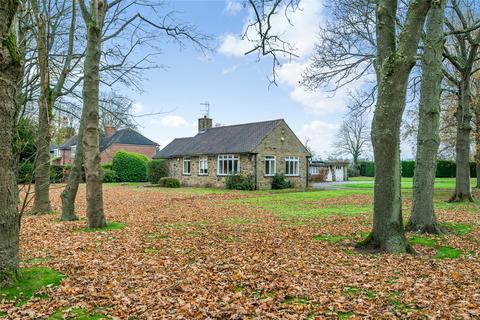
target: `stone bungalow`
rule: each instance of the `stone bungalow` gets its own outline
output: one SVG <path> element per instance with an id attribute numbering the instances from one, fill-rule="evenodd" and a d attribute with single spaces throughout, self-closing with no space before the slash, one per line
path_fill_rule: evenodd
<path id="1" fill-rule="evenodd" d="M 154 142 L 132 129 L 128 128 L 118 130 L 113 127 L 105 127 L 105 134 L 100 135 L 100 149 L 101 163 L 111 163 L 113 156 L 117 151 L 122 150 L 143 154 L 150 159 L 156 154 L 158 144 Z M 59 156 L 58 164 L 72 164 L 76 153 L 77 137 L 76 135 L 69 139 L 62 145 L 59 147 L 58 151 L 54 151 L 57 156 Z"/>
<path id="2" fill-rule="evenodd" d="M 199 133 L 193 137 L 175 139 L 153 157 L 167 160 L 168 175 L 180 179 L 181 185 L 190 186 L 224 187 L 227 175 L 238 174 L 253 175 L 257 189 L 267 189 L 271 187 L 272 177 L 277 173 L 283 173 L 293 183 L 294 187 L 303 188 L 308 185 L 308 166 L 310 153 L 301 142 L 283 119 L 227 126 L 212 127 L 212 119 L 205 117 L 199 119 Z"/>

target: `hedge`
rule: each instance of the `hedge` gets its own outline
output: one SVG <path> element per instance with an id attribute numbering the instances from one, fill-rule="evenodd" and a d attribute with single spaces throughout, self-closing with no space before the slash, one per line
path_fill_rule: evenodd
<path id="1" fill-rule="evenodd" d="M 439 178 L 451 178 L 456 176 L 456 163 L 452 161 L 442 160 L 437 160 L 436 177 Z M 373 162 L 363 161 L 358 164 L 360 176 L 374 177 L 375 170 Z M 406 160 L 401 162 L 402 172 L 402 177 L 413 177 L 415 168 L 415 161 L 411 160 Z M 476 166 L 475 162 L 470 162 L 470 177 L 477 177 L 476 170 Z"/>
<path id="2" fill-rule="evenodd" d="M 117 173 L 113 170 L 109 169 L 106 169 L 102 167 L 103 173 L 103 175 L 102 182 L 107 183 L 116 182 L 118 181 L 118 177 Z"/>
<path id="3" fill-rule="evenodd" d="M 159 159 L 157 160 L 153 160 L 148 163 L 147 170 L 148 181 L 152 183 L 153 184 L 158 184 L 160 179 L 167 176 L 166 167 L 166 161 L 163 159 Z"/>
<path id="4" fill-rule="evenodd" d="M 159 183 L 161 187 L 172 188 L 180 188 L 181 185 L 178 179 L 170 177 L 162 177 L 161 179 L 160 177 Z"/>
<path id="5" fill-rule="evenodd" d="M 402 177 L 414 177 L 415 161 L 402 161 L 401 163 L 402 171 Z"/>
<path id="6" fill-rule="evenodd" d="M 112 170 L 116 172 L 119 182 L 143 182 L 147 181 L 147 165 L 149 160 L 145 155 L 121 150 L 114 154 L 112 162 Z"/>
<path id="7" fill-rule="evenodd" d="M 284 189 L 291 188 L 292 186 L 291 182 L 285 178 L 284 174 L 280 174 L 276 173 L 272 179 L 271 186 L 272 189 Z"/>
<path id="8" fill-rule="evenodd" d="M 227 189 L 242 190 L 255 190 L 255 183 L 253 175 L 243 175 L 239 174 L 241 175 L 234 175 L 228 176 L 225 182 L 225 184 Z"/>
<path id="9" fill-rule="evenodd" d="M 365 161 L 361 161 L 363 162 L 359 162 L 358 167 L 359 165 L 359 170 L 360 176 L 373 177 L 375 176 L 375 169 L 374 164 L 373 162 Z"/>

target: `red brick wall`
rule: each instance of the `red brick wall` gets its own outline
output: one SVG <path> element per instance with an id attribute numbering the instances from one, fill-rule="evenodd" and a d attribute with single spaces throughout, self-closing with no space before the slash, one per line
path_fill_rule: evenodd
<path id="1" fill-rule="evenodd" d="M 152 145 L 137 145 L 117 144 L 113 144 L 108 148 L 101 153 L 101 163 L 111 163 L 113 156 L 117 151 L 122 150 L 143 154 L 150 159 L 152 159 L 156 152 L 156 146 Z"/>
<path id="2" fill-rule="evenodd" d="M 70 164 L 74 161 L 73 160 L 71 157 L 71 150 L 61 150 L 61 155 L 62 159 L 61 164 Z"/>

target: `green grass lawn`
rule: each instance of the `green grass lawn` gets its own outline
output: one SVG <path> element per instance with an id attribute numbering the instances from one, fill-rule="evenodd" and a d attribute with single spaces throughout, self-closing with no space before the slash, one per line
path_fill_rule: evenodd
<path id="1" fill-rule="evenodd" d="M 344 186 L 345 188 L 358 189 L 373 189 L 374 183 L 374 177 L 350 177 L 349 180 L 355 183 L 349 183 Z M 435 189 L 455 189 L 455 178 L 437 178 L 435 181 Z M 401 183 L 403 189 L 413 189 L 413 178 L 402 178 Z M 471 178 L 471 185 L 474 186 L 476 185 L 476 178 Z"/>
<path id="2" fill-rule="evenodd" d="M 252 206 L 266 209 L 272 211 L 279 217 L 283 219 L 288 219 L 297 218 L 304 219 L 320 217 L 337 216 L 355 216 L 364 213 L 370 213 L 373 209 L 372 203 L 368 203 L 358 204 L 347 201 L 334 203 L 336 202 L 321 201 L 324 199 L 332 199 L 353 197 L 357 195 L 373 195 L 373 178 L 367 177 L 357 177 L 349 179 L 355 183 L 340 184 L 330 188 L 300 192 L 302 191 L 283 190 L 279 192 L 268 190 L 242 192 L 250 197 L 232 200 L 230 201 L 242 203 Z M 474 213 L 480 210 L 480 203 L 449 203 L 447 202 L 455 186 L 455 178 L 438 178 L 435 183 L 435 203 L 436 209 L 451 210 L 459 210 Z M 402 178 L 402 194 L 404 199 L 411 199 L 413 182 L 413 178 Z M 410 208 L 407 204 L 404 208 L 405 214 L 409 214 Z M 475 180 L 472 179 L 472 186 Z"/>

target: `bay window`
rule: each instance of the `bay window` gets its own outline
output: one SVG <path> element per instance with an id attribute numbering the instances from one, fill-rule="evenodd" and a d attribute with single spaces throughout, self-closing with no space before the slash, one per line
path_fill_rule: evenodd
<path id="1" fill-rule="evenodd" d="M 220 175 L 230 175 L 239 174 L 240 172 L 240 165 L 239 156 L 231 155 L 220 155 L 218 156 L 217 167 L 217 174 Z"/>

